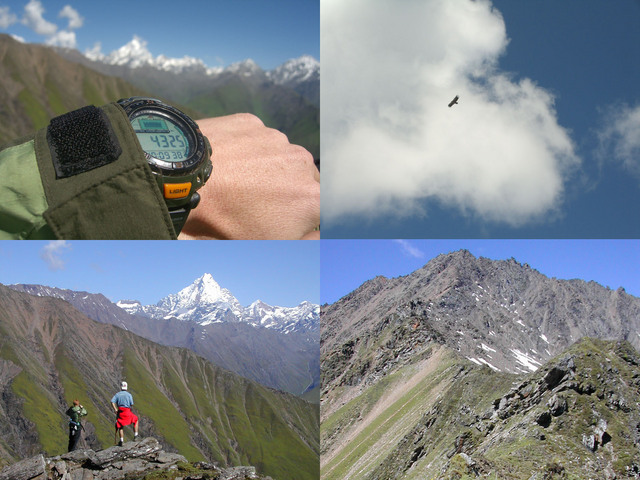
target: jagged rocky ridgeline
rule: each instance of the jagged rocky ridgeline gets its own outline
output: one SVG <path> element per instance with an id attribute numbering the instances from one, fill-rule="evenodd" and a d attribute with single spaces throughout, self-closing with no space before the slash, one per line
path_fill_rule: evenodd
<path id="1" fill-rule="evenodd" d="M 357 360 L 367 364 L 359 378 L 365 379 L 415 356 L 431 340 L 451 347 L 478 365 L 484 364 L 497 371 L 528 374 L 584 336 L 613 340 L 624 339 L 640 350 L 640 298 L 627 294 L 623 288 L 613 290 L 593 282 L 550 278 L 514 259 L 497 261 L 474 257 L 468 250 L 461 251 L 440 255 L 409 275 L 390 279 L 380 276 L 370 280 L 332 305 L 322 307 L 322 336 L 321 341 L 323 386 L 329 386 L 336 380 L 353 383 L 360 380 L 345 378 L 346 366 Z M 384 334 L 386 342 L 377 348 L 371 348 Z M 368 348 L 376 354 L 365 359 L 362 355 Z"/>
<path id="2" fill-rule="evenodd" d="M 138 442 L 127 442 L 122 447 L 116 446 L 99 451 L 87 450 L 78 450 L 59 456 L 49 458 L 39 455 L 18 462 L 0 471 L 0 480 L 117 480 L 121 479 L 136 480 L 144 480 L 150 473 L 167 472 L 163 479 L 186 480 L 210 479 L 227 480 L 241 480 L 254 479 L 269 480 L 270 477 L 259 476 L 254 467 L 241 466 L 243 467 L 221 468 L 210 463 L 198 462 L 190 465 L 182 455 L 164 452 L 156 438 L 150 437 Z"/>

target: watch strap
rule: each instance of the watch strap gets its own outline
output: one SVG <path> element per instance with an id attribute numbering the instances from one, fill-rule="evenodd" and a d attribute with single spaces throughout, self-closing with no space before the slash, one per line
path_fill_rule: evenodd
<path id="1" fill-rule="evenodd" d="M 169 208 L 169 213 L 175 230 L 178 235 L 180 233 L 186 221 L 191 210 L 196 207 L 199 203 L 200 199 L 200 195 L 196 192 L 194 192 L 191 197 L 188 203 L 177 207 Z"/>

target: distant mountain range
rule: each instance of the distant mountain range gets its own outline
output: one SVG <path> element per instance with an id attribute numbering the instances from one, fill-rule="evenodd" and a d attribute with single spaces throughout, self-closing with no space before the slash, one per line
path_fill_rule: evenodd
<path id="1" fill-rule="evenodd" d="M 380 480 L 438 478 L 583 479 L 636 478 L 640 473 L 640 338 L 640 298 L 590 282 L 549 278 L 514 259 L 499 261 L 476 257 L 464 250 L 438 256 L 411 274 L 395 278 L 375 277 L 333 304 L 321 307 L 321 354 L 322 376 L 321 415 L 321 468 L 323 480 Z"/>
<path id="2" fill-rule="evenodd" d="M 211 275 L 207 273 L 179 292 L 168 296 L 162 299 L 155 305 L 142 306 L 138 301 L 122 300 L 116 303 L 120 308 L 133 315 L 140 315 L 155 319 L 175 318 L 179 320 L 195 322 L 203 327 L 212 323 L 243 322 L 258 327 L 268 328 L 283 333 L 319 331 L 319 307 L 309 302 L 302 302 L 299 306 L 290 308 L 284 307 L 273 307 L 261 301 L 257 300 L 247 307 L 242 307 L 238 300 L 226 289 L 220 287 Z"/>
<path id="3" fill-rule="evenodd" d="M 161 98 L 183 109 L 195 118 L 224 115 L 241 112 L 255 113 L 268 126 L 283 131 L 291 141 L 307 148 L 315 158 L 319 158 L 319 64 L 314 58 L 306 56 L 291 60 L 271 71 L 265 72 L 250 59 L 224 68 L 207 68 L 201 60 L 189 57 L 174 59 L 163 56 L 153 57 L 141 40 L 135 38 L 128 44 L 108 55 L 90 54 L 85 55 L 76 50 L 21 43 L 6 34 L 0 34 L 0 64 L 6 72 L 3 80 L 6 99 L 0 98 L 5 106 L 0 112 L 0 143 L 28 133 L 47 124 L 51 117 L 88 104 L 102 104 L 132 95 L 145 95 Z"/>
<path id="4" fill-rule="evenodd" d="M 299 395 L 317 403 L 319 399 L 319 306 L 304 301 L 297 307 L 272 307 L 258 300 L 245 309 L 228 290 L 220 287 L 210 274 L 205 274 L 177 293 L 167 296 L 154 305 L 143 306 L 136 300 L 124 300 L 114 304 L 102 295 L 73 291 L 38 285 L 10 285 L 12 289 L 33 295 L 59 298 L 67 301 L 90 318 L 99 322 L 113 324 L 164 345 L 186 347 L 203 356 L 216 364 L 267 386 Z"/>
<path id="5" fill-rule="evenodd" d="M 161 55 L 154 57 L 147 49 L 146 42 L 135 36 L 130 42 L 107 55 L 101 53 L 88 51 L 84 54 L 72 49 L 57 48 L 61 55 L 68 56 L 72 59 L 79 60 L 78 53 L 90 61 L 104 66 L 98 68 L 105 69 L 105 73 L 110 73 L 109 66 L 123 66 L 132 69 L 147 67 L 175 74 L 193 74 L 205 76 L 214 79 L 226 72 L 247 76 L 258 75 L 263 71 L 253 60 L 249 59 L 235 63 L 226 68 L 220 67 L 209 67 L 200 59 L 187 56 L 180 58 L 171 58 Z M 315 89 L 314 95 L 307 97 L 314 105 L 319 106 L 319 89 L 320 67 L 319 62 L 310 55 L 304 55 L 296 59 L 291 59 L 273 70 L 264 72 L 269 79 L 278 85 L 285 85 L 297 90 L 305 91 L 304 85 L 309 86 L 314 85 Z"/>
<path id="6" fill-rule="evenodd" d="M 295 396 L 272 390 L 215 365 L 187 349 L 162 346 L 120 328 L 92 320 L 62 299 L 29 295 L 0 285 L 0 420 L 4 426 L 0 438 L 0 465 L 40 453 L 52 456 L 66 451 L 67 419 L 64 413 L 74 398 L 79 398 L 89 413 L 85 420 L 84 438 L 88 447 L 96 450 L 113 445 L 113 414 L 109 402 L 123 379 L 127 381 L 135 402 L 134 408 L 140 419 L 140 432 L 143 437 L 157 437 L 167 452 L 178 452 L 191 461 L 200 460 L 213 461 L 223 465 L 254 465 L 262 474 L 277 478 L 297 478 L 311 480 L 318 479 L 318 407 Z"/>

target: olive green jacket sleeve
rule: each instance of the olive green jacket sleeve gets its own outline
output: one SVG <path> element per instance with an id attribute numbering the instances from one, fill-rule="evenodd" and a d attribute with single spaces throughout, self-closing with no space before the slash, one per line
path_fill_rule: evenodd
<path id="1" fill-rule="evenodd" d="M 43 216 L 48 207 L 43 187 L 41 182 L 34 151 L 34 139 L 21 144 L 6 148 L 0 152 L 0 239 L 39 239 L 56 238 L 47 224 Z"/>
<path id="2" fill-rule="evenodd" d="M 55 170 L 46 128 L 38 131 L 31 137 L 13 143 L 0 150 L 0 239 L 175 239 L 176 235 L 164 199 L 128 119 L 121 107 L 114 103 L 101 107 L 109 122 L 121 152 L 114 161 L 102 166 L 59 178 Z"/>

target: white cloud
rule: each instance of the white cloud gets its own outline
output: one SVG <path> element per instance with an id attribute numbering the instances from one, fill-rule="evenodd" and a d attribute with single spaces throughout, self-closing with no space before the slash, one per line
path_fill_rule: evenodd
<path id="1" fill-rule="evenodd" d="M 84 19 L 74 8 L 69 5 L 65 5 L 61 11 L 60 11 L 58 16 L 62 18 L 66 17 L 69 21 L 67 29 L 70 30 L 77 29 L 83 25 Z"/>
<path id="2" fill-rule="evenodd" d="M 17 35 L 11 34 L 9 35 L 15 40 L 22 43 L 26 43 L 26 40 L 24 39 L 25 38 Z"/>
<path id="3" fill-rule="evenodd" d="M 497 70 L 497 59 L 505 52 L 508 42 L 503 18 L 488 0 L 407 0 L 400 4 L 391 0 L 369 1 L 322 0 L 321 5 L 323 76 L 321 87 L 323 174 L 323 217 L 335 221 L 347 213 L 372 217 L 382 213 L 404 216 L 424 214 L 425 199 L 430 199 L 491 221 L 519 225 L 543 217 L 559 206 L 569 172 L 579 163 L 567 132 L 557 122 L 552 95 L 528 79 L 516 81 Z M 460 95 L 459 105 L 446 106 L 456 94 Z"/>
<path id="4" fill-rule="evenodd" d="M 17 16 L 10 12 L 10 7 L 6 6 L 0 6 L 0 27 L 5 29 L 17 22 Z"/>
<path id="5" fill-rule="evenodd" d="M 36 0 L 30 0 L 28 4 L 24 8 L 25 14 L 21 22 L 38 34 L 48 36 L 55 34 L 57 30 L 57 26 L 54 24 L 44 19 L 43 16 L 45 10 L 40 1 Z"/>
<path id="6" fill-rule="evenodd" d="M 70 31 L 66 30 L 61 30 L 56 33 L 48 37 L 45 42 L 47 45 L 60 46 L 60 47 L 75 48 L 77 44 L 75 32 Z"/>
<path id="7" fill-rule="evenodd" d="M 405 240 L 397 239 L 395 242 L 400 245 L 402 252 L 410 256 L 417 258 L 423 258 L 425 253 L 415 247 L 409 242 Z"/>
<path id="8" fill-rule="evenodd" d="M 23 8 L 25 12 L 21 22 L 36 33 L 46 37 L 45 44 L 73 48 L 77 45 L 75 32 L 71 31 L 82 26 L 84 20 L 74 8 L 69 5 L 65 5 L 59 13 L 59 17 L 64 18 L 68 18 L 69 21 L 67 29 L 59 30 L 57 25 L 44 19 L 44 8 L 39 0 L 30 0 L 28 4 Z"/>
<path id="9" fill-rule="evenodd" d="M 607 126 L 602 129 L 599 135 L 601 144 L 600 149 L 600 156 L 619 162 L 629 171 L 636 176 L 640 176 L 640 104 L 635 107 L 623 106 L 611 108 L 606 117 L 606 122 Z"/>
<path id="10" fill-rule="evenodd" d="M 47 263 L 49 270 L 62 270 L 65 266 L 65 261 L 61 258 L 65 250 L 71 248 L 71 244 L 63 240 L 61 241 L 52 241 L 48 243 L 41 249 L 40 256 Z"/>

